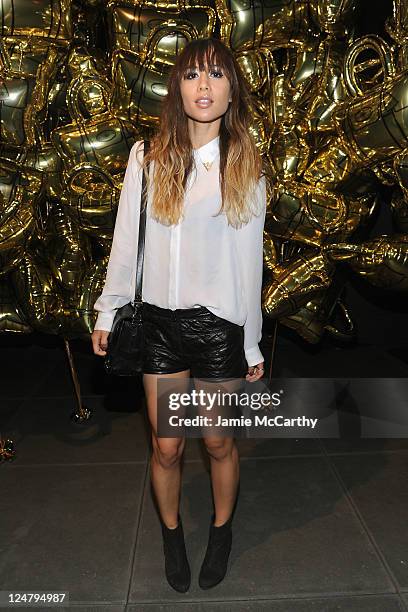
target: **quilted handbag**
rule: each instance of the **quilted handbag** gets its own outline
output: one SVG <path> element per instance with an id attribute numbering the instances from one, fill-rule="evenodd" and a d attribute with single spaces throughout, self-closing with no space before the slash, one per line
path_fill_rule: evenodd
<path id="1" fill-rule="evenodd" d="M 142 281 L 145 237 L 146 213 L 145 173 L 143 171 L 142 182 L 142 189 L 136 269 L 135 299 L 117 310 L 108 339 L 108 346 L 104 362 L 105 370 L 108 374 L 119 376 L 134 376 L 142 372 L 143 339 L 142 308 Z M 144 155 L 149 150 L 149 141 L 144 141 Z"/>

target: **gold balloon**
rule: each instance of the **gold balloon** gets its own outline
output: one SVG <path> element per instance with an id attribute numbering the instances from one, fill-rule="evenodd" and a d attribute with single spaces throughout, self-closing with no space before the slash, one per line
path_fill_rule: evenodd
<path id="1" fill-rule="evenodd" d="M 30 39 L 34 37 L 40 39 L 48 39 L 66 45 L 72 40 L 71 0 L 37 0 L 31 4 L 17 0 L 3 0 L 1 7 L 1 37 Z"/>
<path id="2" fill-rule="evenodd" d="M 153 31 L 166 26 L 170 19 L 180 31 L 180 24 L 194 25 L 197 37 L 204 38 L 212 35 L 216 24 L 216 13 L 211 3 L 204 1 L 191 3 L 187 1 L 183 2 L 157 2 L 135 4 L 132 11 L 129 5 L 121 0 L 110 0 L 107 5 L 107 10 L 111 20 L 112 28 L 111 32 L 113 49 L 132 51 L 137 54 L 142 53 L 149 45 L 149 41 Z M 170 31 L 158 41 L 155 53 L 156 62 L 170 66 L 174 63 L 181 40 L 181 31 L 176 35 L 174 31 Z"/>
<path id="3" fill-rule="evenodd" d="M 231 4 L 225 0 L 215 0 L 218 15 L 221 22 L 221 37 L 224 43 L 235 52 L 240 52 L 264 47 L 269 48 L 274 48 L 305 43 L 310 35 L 310 29 L 311 23 L 309 19 L 308 2 L 301 0 L 288 0 L 284 3 L 280 0 L 269 0 L 268 2 L 251 4 L 245 0 L 239 0 L 235 2 L 231 11 Z"/>
<path id="4" fill-rule="evenodd" d="M 393 13 L 392 17 L 386 20 L 385 28 L 392 38 L 401 45 L 405 45 L 408 37 L 408 4 L 407 0 L 393 0 Z"/>
<path id="5" fill-rule="evenodd" d="M 330 285 L 334 271 L 334 266 L 324 254 L 315 254 L 307 251 L 286 266 L 276 266 L 273 280 L 264 287 L 263 294 L 264 313 L 274 318 L 292 315 L 317 295 L 321 295 Z"/>
<path id="6" fill-rule="evenodd" d="M 309 3 L 311 13 L 319 30 L 331 33 L 340 34 L 345 34 L 352 24 L 353 17 L 355 13 L 356 5 L 355 0 L 317 0 Z"/>
<path id="7" fill-rule="evenodd" d="M 397 231 L 408 235 L 408 203 L 407 199 L 406 194 L 399 189 L 396 189 L 393 194 L 392 199 L 390 204 L 392 212 L 393 220 L 394 225 Z"/>
<path id="8" fill-rule="evenodd" d="M 326 246 L 325 251 L 333 261 L 347 261 L 353 270 L 366 279 L 374 286 L 401 291 L 407 291 L 408 287 L 408 234 L 396 234 L 392 236 L 383 235 L 359 244 L 339 244 Z"/>
<path id="9" fill-rule="evenodd" d="M 163 40 L 172 39 L 172 47 L 182 49 L 189 41 L 199 36 L 194 24 L 177 20 L 169 19 L 151 30 L 146 38 L 144 49 L 138 54 L 131 51 L 121 50 L 115 50 L 112 55 L 112 77 L 114 85 L 110 102 L 109 110 L 119 119 L 147 127 L 157 125 L 161 108 L 161 103 L 167 92 L 166 83 L 171 64 L 158 60 L 157 51 Z"/>
<path id="10" fill-rule="evenodd" d="M 85 270 L 83 277 L 77 283 L 74 299 L 64 302 L 64 306 L 60 308 L 56 311 L 56 317 L 60 331 L 65 338 L 83 337 L 85 339 L 89 339 L 89 335 L 93 330 L 95 319 L 93 305 L 103 288 L 108 260 L 108 254 L 96 262 L 91 263 Z"/>
<path id="11" fill-rule="evenodd" d="M 259 51 L 254 51 L 250 50 L 237 55 L 236 59 L 245 77 L 250 90 L 252 92 L 256 94 L 268 81 L 268 63 L 264 54 Z"/>
<path id="12" fill-rule="evenodd" d="M 92 48 L 98 12 L 97 0 L 82 6 L 78 23 L 72 24 L 70 0 L 27 2 L 8 0 L 1 5 L 0 68 L 1 72 L 0 183 L 0 331 L 28 332 L 35 329 L 68 337 L 89 336 L 96 314 L 92 307 L 103 286 L 121 186 L 131 146 L 157 126 L 168 75 L 178 53 L 190 40 L 213 35 L 218 25 L 221 39 L 233 52 L 247 81 L 252 98 L 250 129 L 264 158 L 268 182 L 268 204 L 264 234 L 264 266 L 263 315 L 277 319 L 310 343 L 317 343 L 325 333 L 345 341 L 354 336 L 352 316 L 341 298 L 345 280 L 335 272 L 340 261 L 373 285 L 387 290 L 407 290 L 408 179 L 407 164 L 408 33 L 407 0 L 394 0 L 393 15 L 385 24 L 393 44 L 374 34 L 355 39 L 352 29 L 357 0 L 270 0 L 252 4 L 239 0 L 233 5 L 224 0 L 192 2 L 176 0 L 153 2 L 109 0 L 106 9 L 109 24 L 108 53 Z M 380 205 L 378 181 L 395 188 L 390 206 L 397 234 L 366 239 L 363 232 Z"/>
<path id="13" fill-rule="evenodd" d="M 0 279 L 0 332 L 7 332 L 28 333 L 34 330 L 30 327 L 27 323 L 12 289 L 9 282 L 5 279 L 4 280 Z"/>
<path id="14" fill-rule="evenodd" d="M 80 164 L 71 170 L 68 181 L 68 189 L 65 194 L 60 197 L 65 210 L 72 220 L 80 225 L 83 232 L 96 238 L 106 239 L 112 237 L 114 226 L 114 219 L 113 212 L 117 207 L 119 201 L 120 187 L 116 185 L 112 177 L 105 171 L 97 166 L 92 166 L 88 164 Z"/>
<path id="15" fill-rule="evenodd" d="M 16 267 L 11 271 L 10 276 L 17 299 L 21 307 L 27 322 L 32 328 L 43 332 L 55 334 L 62 330 L 60 329 L 56 315 L 62 307 L 62 300 L 59 293 L 57 283 L 48 266 L 38 256 L 26 254 Z"/>
<path id="16" fill-rule="evenodd" d="M 317 344 L 327 331 L 333 337 L 344 342 L 349 342 L 355 338 L 355 328 L 348 309 L 338 296 L 326 291 L 324 295 L 318 296 L 299 309 L 293 314 L 279 320 L 281 323 L 297 332 L 305 341 L 311 344 Z"/>
<path id="17" fill-rule="evenodd" d="M 1 169 L 0 184 L 0 274 L 3 274 L 15 268 L 24 257 L 30 240 L 36 229 L 36 208 L 39 202 L 44 195 L 44 183 L 42 175 L 30 168 L 24 169 L 15 162 L 0 158 Z"/>
<path id="18" fill-rule="evenodd" d="M 65 208 L 59 202 L 53 204 L 53 213 L 50 219 L 48 234 L 45 238 L 47 250 L 50 253 L 48 258 L 51 272 L 61 287 L 65 300 L 72 299 L 75 295 L 81 279 L 85 271 L 91 263 L 91 249 L 89 241 L 85 233 L 80 230 L 80 226 L 72 222 L 66 212 Z"/>
<path id="19" fill-rule="evenodd" d="M 35 55 L 31 46 L 24 54 L 22 47 L 19 47 L 20 55 L 20 61 L 16 61 L 16 45 L 11 45 L 11 57 L 7 47 L 7 41 L 2 41 L 2 79 L 0 83 L 1 124 L 0 141 L 16 147 L 34 147 L 45 142 L 42 126 L 45 116 L 50 89 L 54 79 L 61 54 L 53 47 L 49 46 L 45 49 L 41 45 L 41 52 Z M 32 73 L 35 67 L 35 60 L 40 61 L 34 76 Z"/>
<path id="20" fill-rule="evenodd" d="M 295 182 L 290 183 L 282 182 L 275 191 L 276 200 L 271 207 L 267 219 L 267 228 L 273 235 L 282 239 L 292 239 L 308 245 L 320 246 L 329 240 L 343 240 L 347 237 L 351 236 L 360 225 L 367 220 L 371 212 L 371 198 L 363 198 L 354 201 L 343 196 L 316 187 L 312 190 L 308 186 L 299 184 Z"/>

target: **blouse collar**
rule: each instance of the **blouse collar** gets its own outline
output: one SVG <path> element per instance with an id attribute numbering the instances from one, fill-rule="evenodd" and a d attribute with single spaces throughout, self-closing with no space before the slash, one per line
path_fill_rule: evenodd
<path id="1" fill-rule="evenodd" d="M 204 162 L 211 162 L 215 159 L 219 152 L 219 135 L 201 147 L 197 149 L 193 149 L 194 156 L 200 158 Z"/>

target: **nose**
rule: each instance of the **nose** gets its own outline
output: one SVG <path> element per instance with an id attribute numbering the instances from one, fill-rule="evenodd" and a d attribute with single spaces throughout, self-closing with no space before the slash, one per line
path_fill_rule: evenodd
<path id="1" fill-rule="evenodd" d="M 201 73 L 200 71 L 199 85 L 199 89 L 208 89 L 208 77 L 206 71 L 202 71 Z"/>

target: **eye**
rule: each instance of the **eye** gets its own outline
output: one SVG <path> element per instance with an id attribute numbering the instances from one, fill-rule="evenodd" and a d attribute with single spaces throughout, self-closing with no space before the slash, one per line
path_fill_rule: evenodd
<path id="1" fill-rule="evenodd" d="M 186 79 L 191 79 L 189 78 L 195 75 L 198 74 L 197 70 L 190 70 L 185 72 L 184 77 Z"/>
<path id="2" fill-rule="evenodd" d="M 191 80 L 191 77 L 193 77 L 198 74 L 198 70 L 197 70 L 192 69 L 187 71 L 184 74 L 184 79 Z M 221 78 L 224 74 L 219 70 L 212 69 L 210 72 L 210 75 L 215 75 L 215 78 Z"/>

